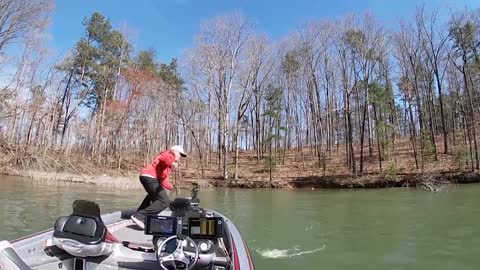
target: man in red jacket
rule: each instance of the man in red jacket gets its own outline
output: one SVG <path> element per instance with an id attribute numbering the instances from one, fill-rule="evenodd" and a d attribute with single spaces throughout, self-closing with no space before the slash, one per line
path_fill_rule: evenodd
<path id="1" fill-rule="evenodd" d="M 180 157 L 186 157 L 187 155 L 181 145 L 176 145 L 161 153 L 149 164 L 141 170 L 140 181 L 147 193 L 145 198 L 139 207 L 136 213 L 131 216 L 132 221 L 144 230 L 144 223 L 147 215 L 155 215 L 159 213 L 169 206 L 170 200 L 165 189 L 169 190 L 173 190 L 172 184 L 168 182 L 168 177 L 172 170 L 177 167 Z"/>

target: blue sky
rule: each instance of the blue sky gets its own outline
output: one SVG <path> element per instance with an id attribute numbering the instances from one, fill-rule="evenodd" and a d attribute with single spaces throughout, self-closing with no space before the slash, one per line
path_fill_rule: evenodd
<path id="1" fill-rule="evenodd" d="M 132 41 L 137 49 L 155 48 L 161 61 L 168 61 L 173 57 L 181 58 L 182 50 L 193 46 L 193 37 L 198 31 L 202 21 L 211 17 L 235 11 L 239 11 L 256 22 L 258 30 L 266 33 L 274 40 L 279 39 L 293 31 L 307 20 L 337 18 L 349 13 L 367 11 L 372 12 L 380 21 L 393 28 L 400 18 L 410 18 L 414 13 L 416 6 L 424 2 L 411 0 L 341 0 L 325 1 L 299 0 L 283 1 L 267 0 L 263 1 L 255 0 L 154 0 L 57 0 L 55 12 L 50 30 L 51 34 L 50 46 L 58 53 L 62 54 L 66 53 L 72 48 L 83 32 L 82 20 L 96 11 L 100 12 L 110 19 L 113 26 L 119 28 L 126 23 L 128 31 L 133 34 Z M 431 0 L 425 2 L 428 9 L 439 8 L 442 15 L 447 15 L 450 7 L 457 9 L 480 7 L 480 0 Z"/>

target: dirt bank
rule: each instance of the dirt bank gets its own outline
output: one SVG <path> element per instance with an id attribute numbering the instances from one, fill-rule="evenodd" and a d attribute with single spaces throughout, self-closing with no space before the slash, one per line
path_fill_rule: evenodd
<path id="1" fill-rule="evenodd" d="M 369 175 L 360 177 L 348 176 L 349 172 L 344 159 L 345 153 L 341 152 L 331 153 L 328 165 L 324 168 L 318 168 L 318 158 L 310 148 L 289 150 L 285 153 L 284 162 L 277 164 L 272 173 L 273 182 L 269 182 L 269 171 L 265 169 L 263 162 L 256 157 L 256 153 L 247 151 L 241 151 L 238 160 L 238 180 L 228 179 L 224 180 L 215 155 L 211 156 L 202 167 L 198 159 L 193 155 L 182 161 L 181 165 L 171 178 L 171 183 L 176 183 L 178 187 L 187 187 L 194 183 L 206 187 L 259 188 L 378 188 L 401 187 L 424 187 L 429 189 L 450 184 L 480 182 L 480 177 L 475 173 L 461 173 L 453 155 L 439 153 L 438 161 L 425 162 L 423 175 L 415 166 L 409 147 L 408 141 L 403 141 L 396 146 L 398 153 L 396 163 L 385 166 L 386 175 L 381 175 L 378 166 L 377 161 L 374 157 L 366 158 L 364 165 L 364 171 Z M 59 149 L 46 149 L 34 146 L 16 145 L 4 141 L 0 140 L 0 175 L 16 175 L 26 177 L 36 181 L 79 183 L 127 189 L 142 189 L 138 179 L 138 172 L 144 165 L 145 159 L 136 153 L 126 153 L 121 162 L 113 156 L 104 156 L 98 159 L 77 151 L 66 151 Z M 229 173 L 233 170 L 233 156 L 229 155 Z"/>
<path id="2" fill-rule="evenodd" d="M 118 189 L 137 190 L 143 190 L 143 188 L 138 180 L 138 174 L 132 173 L 125 176 L 111 175 L 104 174 L 102 175 L 93 175 L 81 174 L 46 172 L 31 170 L 26 171 L 17 171 L 12 174 L 5 174 L 8 175 L 24 177 L 36 182 L 55 183 L 61 182 L 62 183 L 69 183 L 93 185 Z M 206 180 L 198 180 L 186 179 L 176 184 L 179 188 L 188 187 L 194 184 L 204 187 L 208 187 L 212 185 Z"/>
<path id="3" fill-rule="evenodd" d="M 390 175 L 382 175 L 358 177 L 346 176 L 321 176 L 301 177 L 288 182 L 288 187 L 293 188 L 339 188 L 343 189 L 362 188 L 380 188 L 403 187 L 411 187 L 431 189 L 435 189 L 435 187 L 459 184 L 463 184 L 480 183 L 480 174 L 468 172 L 447 172 L 445 173 L 413 174 Z"/>
<path id="4" fill-rule="evenodd" d="M 229 181 L 225 181 L 219 178 L 214 178 L 216 179 L 211 179 L 207 180 L 210 185 L 214 187 L 218 187 L 241 188 L 287 188 L 289 183 L 288 181 L 280 180 L 276 180 L 271 182 L 267 179 L 261 180 L 262 179 L 252 180 L 245 179 L 234 181 L 235 180 Z"/>
<path id="5" fill-rule="evenodd" d="M 93 175 L 81 174 L 46 172 L 30 170 L 28 171 L 22 171 L 15 174 L 18 176 L 25 177 L 37 182 L 41 182 L 54 183 L 58 182 L 71 183 L 85 184 L 116 188 L 125 189 L 143 189 L 138 180 L 138 175 L 121 176 L 101 175 Z"/>
<path id="6" fill-rule="evenodd" d="M 342 175 L 336 176 L 315 176 L 303 177 L 287 180 L 275 180 L 271 182 L 267 179 L 263 179 L 249 180 L 243 179 L 235 181 L 225 181 L 221 178 L 201 179 L 184 178 L 176 184 L 180 188 L 186 188 L 190 187 L 194 184 L 204 187 L 251 188 L 290 188 L 295 189 L 314 188 L 337 189 L 367 189 L 380 188 L 407 187 L 420 188 L 432 191 L 439 191 L 445 188 L 458 184 L 463 184 L 480 183 L 480 174 L 468 172 L 448 172 L 446 173 L 412 174 L 390 175 L 374 175 L 359 177 L 355 177 Z M 35 171 L 31 171 L 18 172 L 16 175 L 29 178 L 34 181 L 51 183 L 60 182 L 70 183 L 87 184 L 120 189 L 139 190 L 143 189 L 138 180 L 138 175 L 133 174 L 126 176 L 94 175 L 79 175 L 68 173 L 59 173 Z"/>

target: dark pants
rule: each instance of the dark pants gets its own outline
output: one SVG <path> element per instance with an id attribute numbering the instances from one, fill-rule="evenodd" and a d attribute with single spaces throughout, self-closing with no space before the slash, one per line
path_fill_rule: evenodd
<path id="1" fill-rule="evenodd" d="M 165 209 L 169 206 L 170 200 L 165 190 L 159 183 L 157 179 L 149 177 L 144 176 L 140 176 L 140 181 L 144 188 L 147 194 L 143 201 L 139 207 L 135 216 L 138 219 L 144 222 L 147 215 L 156 215 Z"/>

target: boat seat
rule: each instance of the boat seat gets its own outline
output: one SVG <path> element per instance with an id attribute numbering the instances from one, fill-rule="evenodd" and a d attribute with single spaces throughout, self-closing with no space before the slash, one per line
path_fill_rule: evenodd
<path id="1" fill-rule="evenodd" d="M 69 216 L 58 218 L 55 224 L 53 236 L 53 243 L 58 247 L 70 254 L 77 257 L 92 257 L 109 255 L 113 252 L 114 244 L 106 242 L 105 239 L 107 231 L 106 226 L 96 217 L 86 215 L 72 214 Z"/>
<path id="2" fill-rule="evenodd" d="M 172 211 L 187 211 L 191 209 L 191 204 L 190 199 L 186 198 L 176 198 L 176 199 L 170 202 L 169 207 Z"/>
<path id="3" fill-rule="evenodd" d="M 92 257 L 109 255 L 113 252 L 114 244 L 106 242 L 107 229 L 100 217 L 100 212 L 95 209 L 95 207 L 87 207 L 82 210 L 84 211 L 78 211 L 80 205 L 86 206 L 89 203 L 84 203 L 74 202 L 74 210 L 72 214 L 68 216 L 60 217 L 57 219 L 54 227 L 53 240 L 54 245 L 64 250 L 71 255 L 78 257 Z M 90 211 L 85 211 L 85 209 L 90 209 Z"/>
<path id="4" fill-rule="evenodd" d="M 73 214 L 81 214 L 96 217 L 101 221 L 101 215 L 100 208 L 98 204 L 94 202 L 86 200 L 75 200 L 73 203 L 72 207 L 73 211 Z"/>
<path id="5" fill-rule="evenodd" d="M 86 245 L 95 245 L 100 243 L 104 241 L 106 233 L 106 228 L 104 224 L 96 218 L 90 216 L 75 214 L 66 217 L 62 217 L 58 218 L 55 224 L 54 231 L 54 237 L 59 238 L 68 238 L 79 242 Z"/>

